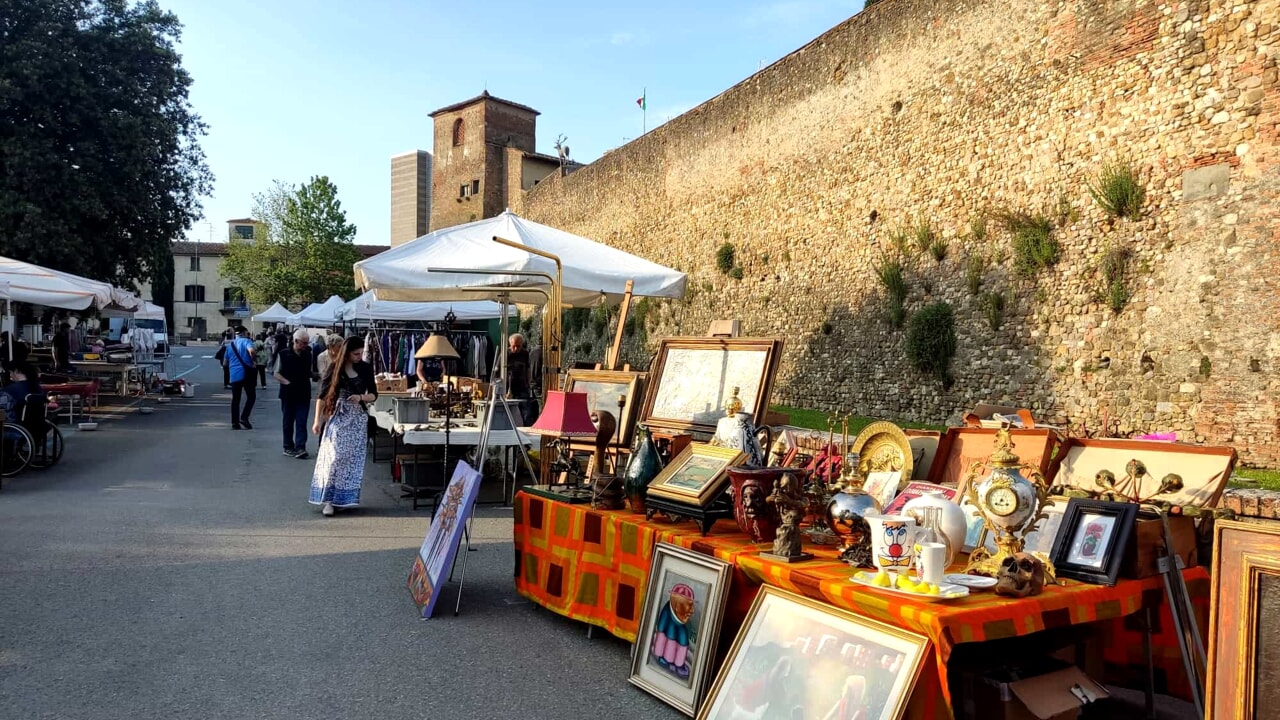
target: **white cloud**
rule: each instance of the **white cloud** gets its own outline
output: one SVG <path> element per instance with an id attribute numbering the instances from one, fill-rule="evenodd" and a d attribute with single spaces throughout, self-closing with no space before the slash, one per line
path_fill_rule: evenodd
<path id="1" fill-rule="evenodd" d="M 799 25 L 836 11 L 851 15 L 862 9 L 862 2 L 855 0 L 781 0 L 777 2 L 752 7 L 741 20 L 743 24 L 749 27 L 766 27 L 780 25 Z"/>

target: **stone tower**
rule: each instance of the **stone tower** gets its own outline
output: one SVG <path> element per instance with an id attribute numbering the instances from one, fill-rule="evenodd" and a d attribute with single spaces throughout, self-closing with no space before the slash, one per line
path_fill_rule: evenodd
<path id="1" fill-rule="evenodd" d="M 434 146 L 431 190 L 430 231 L 499 215 L 507 205 L 507 169 L 508 157 L 517 162 L 525 154 L 535 154 L 536 118 L 540 113 L 532 108 L 492 96 L 486 91 L 477 97 L 439 109 L 430 115 L 434 122 Z"/>
<path id="2" fill-rule="evenodd" d="M 392 156 L 391 161 L 391 228 L 390 243 L 392 247 L 410 241 L 427 233 L 431 204 L 431 182 L 432 160 L 430 153 L 419 150 Z"/>

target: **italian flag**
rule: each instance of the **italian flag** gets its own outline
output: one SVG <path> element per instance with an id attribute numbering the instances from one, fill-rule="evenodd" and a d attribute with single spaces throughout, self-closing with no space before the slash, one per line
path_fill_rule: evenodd
<path id="1" fill-rule="evenodd" d="M 647 109 L 646 97 L 647 91 L 640 97 L 636 101 L 637 105 L 643 110 Z"/>

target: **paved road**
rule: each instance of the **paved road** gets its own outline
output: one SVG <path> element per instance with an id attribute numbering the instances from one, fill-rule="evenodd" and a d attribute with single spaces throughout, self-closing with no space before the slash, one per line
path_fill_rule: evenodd
<path id="1" fill-rule="evenodd" d="M 681 716 L 627 683 L 629 646 L 600 632 L 588 641 L 583 627 L 526 603 L 512 590 L 511 512 L 482 508 L 476 526 L 478 551 L 471 554 L 462 616 L 420 621 L 404 586 L 410 563 L 428 525 L 427 511 L 412 512 L 391 488 L 387 464 L 368 466 L 361 510 L 328 520 L 305 501 L 313 462 L 282 457 L 274 384 L 254 412 L 255 431 L 232 432 L 219 369 L 200 347 L 178 352 L 178 370 L 200 383 L 198 397 L 160 406 L 154 414 L 105 423 L 96 433 L 70 433 L 64 461 L 55 469 L 11 479 L 0 493 L 0 717 L 10 719 L 402 718 L 657 719 Z"/>

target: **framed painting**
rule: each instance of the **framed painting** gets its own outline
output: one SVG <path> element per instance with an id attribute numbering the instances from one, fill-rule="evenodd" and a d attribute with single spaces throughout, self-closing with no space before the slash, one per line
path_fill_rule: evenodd
<path id="1" fill-rule="evenodd" d="M 1178 475 L 1182 485 L 1177 491 L 1160 495 L 1160 499 L 1184 506 L 1205 508 L 1216 507 L 1238 457 L 1231 447 L 1214 447 L 1145 440 L 1068 438 L 1046 474 L 1053 486 L 1097 492 L 1101 489 L 1096 480 L 1104 472 L 1112 474 L 1116 491 L 1143 501 L 1158 494 L 1162 484 L 1169 475 Z"/>
<path id="2" fill-rule="evenodd" d="M 928 477 L 929 482 L 937 484 L 957 485 L 960 495 L 964 494 L 964 477 L 974 462 L 981 463 L 980 468 L 984 468 L 993 450 L 997 429 L 985 428 L 956 427 L 947 429 L 941 438 Z M 1053 429 L 1010 429 L 1010 436 L 1014 443 L 1014 451 L 1019 457 L 1021 462 L 1035 467 L 1048 478 L 1050 465 L 1063 441 Z"/>
<path id="3" fill-rule="evenodd" d="M 705 506 L 715 498 L 728 480 L 726 468 L 744 463 L 746 455 L 741 451 L 733 448 L 725 448 L 699 442 L 691 442 L 648 485 L 648 494 L 699 506 Z"/>
<path id="4" fill-rule="evenodd" d="M 660 541 L 655 545 L 635 644 L 632 649 L 631 682 L 688 715 L 694 716 L 710 682 L 733 567 L 727 562 Z"/>
<path id="5" fill-rule="evenodd" d="M 446 580 L 473 509 L 479 490 L 481 475 L 465 462 L 459 461 L 445 491 L 412 567 L 408 582 L 410 592 L 423 618 L 430 618 L 439 595 L 439 588 Z"/>
<path id="6" fill-rule="evenodd" d="M 883 514 L 890 515 L 900 515 L 907 502 L 930 492 L 938 492 L 947 500 L 955 502 L 956 489 L 924 482 L 911 482 L 888 504 L 884 506 Z"/>
<path id="7" fill-rule="evenodd" d="M 765 584 L 761 588 L 698 716 L 698 720 L 735 720 L 739 718 L 859 718 L 867 720 L 896 720 L 902 716 L 929 647 L 929 638 L 841 610 Z"/>
<path id="8" fill-rule="evenodd" d="M 1133 535 L 1139 505 L 1133 503 L 1071 498 L 1065 509 L 1050 557 L 1059 578 L 1067 578 L 1111 586 L 1115 585 Z"/>
<path id="9" fill-rule="evenodd" d="M 662 341 L 648 375 L 646 397 L 640 421 L 648 427 L 680 432 L 714 433 L 718 419 L 724 416 L 724 407 L 736 388 L 745 412 L 750 414 L 755 425 L 763 425 L 783 345 L 782 340 L 767 338 L 669 338 Z"/>
<path id="10" fill-rule="evenodd" d="M 1256 523 L 1220 520 L 1215 523 L 1213 560 L 1211 572 L 1211 605 L 1205 707 L 1207 720 L 1253 719 L 1271 717 L 1280 705 L 1280 648 L 1274 640 L 1280 636 L 1280 528 L 1274 523 Z"/>
<path id="11" fill-rule="evenodd" d="M 643 399 L 639 396 L 645 375 L 639 372 L 583 370 L 572 369 L 568 371 L 564 386 L 564 392 L 580 392 L 588 395 L 588 410 L 593 413 L 603 410 L 614 416 L 620 429 L 611 444 L 625 448 L 630 448 L 634 433 L 637 410 L 636 405 Z M 621 396 L 625 401 L 619 418 L 618 400 Z"/>

